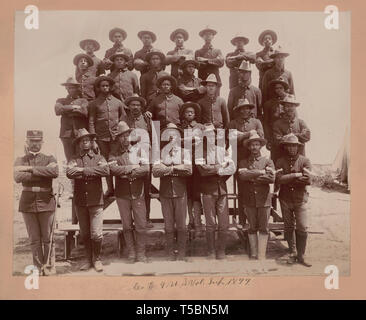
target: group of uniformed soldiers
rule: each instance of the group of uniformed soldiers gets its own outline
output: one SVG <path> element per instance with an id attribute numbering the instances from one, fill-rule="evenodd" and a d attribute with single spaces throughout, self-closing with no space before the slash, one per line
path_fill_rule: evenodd
<path id="1" fill-rule="evenodd" d="M 275 184 L 273 192 L 278 192 L 289 250 L 289 263 L 297 262 L 310 267 L 304 258 L 307 237 L 306 186 L 310 184 L 311 163 L 305 156 L 304 143 L 310 140 L 310 132 L 304 121 L 298 118 L 296 108 L 301 104 L 295 99 L 292 75 L 284 66 L 285 58 L 290 54 L 272 46 L 277 42 L 277 34 L 271 30 L 264 30 L 257 38 L 264 49 L 256 54 L 244 50 L 250 39 L 237 35 L 230 41 L 237 49 L 224 58 L 220 49 L 214 48 L 212 43 L 217 31 L 208 27 L 198 33 L 204 40 L 204 46 L 195 52 L 184 47 L 189 35 L 185 29 L 176 29 L 169 37 L 177 46 L 166 54 L 152 46 L 157 38 L 153 32 L 145 30 L 137 33 L 144 46 L 134 54 L 122 44 L 128 35 L 122 28 L 114 28 L 108 33 L 113 46 L 107 50 L 102 61 L 93 53 L 101 48 L 97 40 L 87 39 L 80 42 L 80 47 L 86 52 L 75 55 L 73 62 L 76 67 L 75 78 L 71 77 L 64 83 L 68 95 L 56 101 L 55 112 L 61 119 L 60 137 L 68 164 L 66 173 L 73 183 L 73 201 L 85 248 L 87 260 L 81 269 L 86 270 L 93 267 L 102 272 L 101 254 L 103 231 L 103 204 L 106 197 L 115 197 L 120 213 L 129 262 L 146 262 L 146 229 L 154 226 L 150 220 L 150 196 L 152 176 L 160 179 L 159 198 L 165 225 L 167 255 L 169 260 L 186 260 L 187 210 L 189 218 L 189 226 L 199 233 L 206 235 L 209 258 L 224 259 L 229 220 L 227 180 L 233 174 L 238 185 L 239 216 L 241 224 L 249 223 L 249 239 L 252 259 L 265 259 L 269 233 L 268 224 L 271 209 L 271 184 Z M 40 153 L 44 134 L 38 130 L 29 130 L 27 134 L 27 153 L 15 161 L 15 181 L 24 184 L 19 210 L 23 215 L 30 238 L 34 263 L 44 275 L 55 273 L 53 235 L 55 203 L 51 181 L 59 175 L 55 158 Z M 225 64 L 230 70 L 228 101 L 220 96 L 221 79 L 220 70 Z M 251 84 L 252 64 L 256 64 L 259 71 L 259 88 Z M 271 152 L 271 159 L 260 155 L 263 145 Z M 106 178 L 108 189 L 103 195 L 102 177 Z M 171 65 L 171 75 L 164 71 L 167 65 Z M 205 219 L 205 229 L 200 221 L 203 212 Z M 237 154 L 237 164 L 233 159 L 233 151 Z M 231 143 L 234 138 L 237 148 L 233 148 Z M 141 72 L 139 79 L 133 69 Z M 188 149 L 186 141 L 193 142 Z M 158 149 L 158 157 L 152 155 Z"/>

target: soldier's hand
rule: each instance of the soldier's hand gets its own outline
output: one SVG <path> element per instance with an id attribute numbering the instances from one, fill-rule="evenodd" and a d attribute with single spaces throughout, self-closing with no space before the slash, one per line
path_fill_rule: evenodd
<path id="1" fill-rule="evenodd" d="M 152 117 L 152 113 L 149 111 L 147 111 L 143 114 L 145 115 L 149 118 L 151 119 Z"/>
<path id="2" fill-rule="evenodd" d="M 267 142 L 266 146 L 267 150 L 271 151 L 272 147 L 272 144 L 269 142 Z"/>
<path id="3" fill-rule="evenodd" d="M 77 105 L 73 105 L 73 107 L 72 111 L 80 111 L 81 110 L 81 106 Z"/>
<path id="4" fill-rule="evenodd" d="M 202 94 L 206 93 L 206 87 L 202 86 L 201 86 L 197 88 L 198 93 Z"/>

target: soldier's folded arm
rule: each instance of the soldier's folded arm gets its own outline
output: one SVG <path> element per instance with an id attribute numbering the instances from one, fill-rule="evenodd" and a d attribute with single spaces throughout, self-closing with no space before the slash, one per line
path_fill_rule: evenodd
<path id="1" fill-rule="evenodd" d="M 302 176 L 302 173 L 295 173 L 283 174 L 283 171 L 282 171 L 278 173 L 277 172 L 275 180 L 276 184 L 286 184 L 290 183 L 295 182 L 298 177 Z M 281 163 L 281 159 L 279 159 L 276 164 L 276 169 L 284 169 Z"/>
<path id="2" fill-rule="evenodd" d="M 144 164 L 140 164 L 139 167 L 132 169 L 131 175 L 130 173 L 131 178 L 139 178 L 147 176 L 149 174 L 150 168 L 149 164 L 145 163 Z"/>
<path id="3" fill-rule="evenodd" d="M 76 110 L 74 109 L 73 108 L 72 112 L 74 115 L 78 115 L 82 117 L 88 117 L 88 101 L 85 99 L 78 99 L 77 103 L 79 103 L 80 108 Z"/>
<path id="4" fill-rule="evenodd" d="M 123 176 L 128 174 L 131 172 L 131 168 L 129 171 L 126 167 L 127 166 L 119 165 L 118 166 L 117 159 L 119 158 L 115 157 L 110 157 L 108 162 L 110 171 L 110 175 L 115 176 Z"/>
<path id="5" fill-rule="evenodd" d="M 97 176 L 102 177 L 109 176 L 110 174 L 110 170 L 107 162 L 104 158 L 104 157 L 100 155 L 96 155 L 96 160 L 98 163 L 98 165 L 97 166 L 85 167 L 84 166 L 83 175 L 89 177 L 95 177 Z"/>
<path id="6" fill-rule="evenodd" d="M 182 164 L 178 165 L 174 165 L 173 168 L 173 173 L 177 173 L 180 176 L 188 176 L 192 175 L 192 165 L 190 164 Z"/>
<path id="7" fill-rule="evenodd" d="M 266 165 L 265 172 L 266 173 L 262 175 L 258 177 L 257 177 L 255 181 L 259 183 L 265 183 L 263 184 L 274 183 L 275 181 L 275 168 L 272 160 L 268 159 Z"/>
<path id="8" fill-rule="evenodd" d="M 299 119 L 300 127 L 301 132 L 295 136 L 299 137 L 298 138 L 300 142 L 304 143 L 309 141 L 310 139 L 311 134 L 309 129 L 306 124 L 303 120 Z"/>
<path id="9" fill-rule="evenodd" d="M 153 165 L 152 170 L 152 174 L 155 178 L 159 178 L 170 174 L 172 172 L 172 168 L 165 165 L 166 164 L 161 163 L 157 163 Z"/>
<path id="10" fill-rule="evenodd" d="M 218 171 L 218 166 L 211 164 L 213 165 L 203 164 L 196 164 L 198 170 L 201 176 L 204 176 L 217 175 Z"/>
<path id="11" fill-rule="evenodd" d="M 244 181 L 250 181 L 259 177 L 263 175 L 263 170 L 255 169 L 239 168 L 238 173 L 239 180 Z"/>
<path id="12" fill-rule="evenodd" d="M 222 67 L 224 66 L 224 58 L 221 52 L 221 50 L 217 49 L 218 50 L 218 54 L 216 58 L 210 59 L 207 61 L 211 64 L 221 68 Z"/>
<path id="13" fill-rule="evenodd" d="M 56 159 L 52 156 L 49 156 L 48 163 L 46 166 L 35 166 L 32 168 L 32 172 L 35 176 L 44 177 L 48 177 L 57 178 L 59 173 L 59 171 Z"/>
<path id="14" fill-rule="evenodd" d="M 54 109 L 55 109 L 55 113 L 57 116 L 64 115 L 68 114 L 72 112 L 74 107 L 71 105 L 64 105 L 58 100 L 57 99 Z"/>
<path id="15" fill-rule="evenodd" d="M 21 158 L 17 158 L 14 165 L 14 178 L 15 182 L 19 183 L 26 182 L 31 182 L 40 181 L 41 179 L 40 177 L 36 176 L 32 173 L 30 172 L 18 171 L 16 167 L 24 165 Z"/>

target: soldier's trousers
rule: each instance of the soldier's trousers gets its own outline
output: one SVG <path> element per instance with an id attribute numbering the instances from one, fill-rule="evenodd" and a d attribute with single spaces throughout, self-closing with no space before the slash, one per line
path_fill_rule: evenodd
<path id="1" fill-rule="evenodd" d="M 103 206 L 96 205 L 98 206 L 75 206 L 80 228 L 81 234 L 84 239 L 98 240 L 102 239 L 103 235 Z"/>
<path id="2" fill-rule="evenodd" d="M 202 202 L 206 223 L 206 231 L 210 232 L 216 231 L 216 215 L 218 220 L 218 231 L 227 231 L 229 227 L 229 219 L 228 200 L 227 195 L 214 195 L 202 194 Z"/>
<path id="3" fill-rule="evenodd" d="M 256 234 L 259 230 L 259 233 L 264 234 L 269 234 L 268 223 L 271 207 L 251 207 L 245 206 L 245 210 L 249 223 L 249 228 L 248 233 L 252 234 Z"/>
<path id="4" fill-rule="evenodd" d="M 116 199 L 120 214 L 123 228 L 123 231 L 133 230 L 133 224 L 137 232 L 144 232 L 146 229 L 146 211 L 145 200 L 144 196 L 137 199 L 132 199 L 116 198 Z"/>
<path id="5" fill-rule="evenodd" d="M 284 222 L 284 231 L 290 233 L 294 231 L 294 229 L 299 230 L 297 231 L 307 232 L 308 226 L 308 216 L 307 212 L 306 203 L 295 203 L 288 201 L 282 200 L 280 199 L 281 210 Z"/>
<path id="6" fill-rule="evenodd" d="M 167 198 L 160 196 L 161 207 L 165 225 L 165 232 L 170 233 L 174 232 L 176 226 L 177 232 L 186 231 L 186 227 L 187 205 L 187 196 L 181 197 L 171 198 Z"/>
<path id="7" fill-rule="evenodd" d="M 28 213 L 22 213 L 25 223 L 30 241 L 31 248 L 33 257 L 33 265 L 40 268 L 44 265 L 48 266 L 53 267 L 55 263 L 55 247 L 53 237 L 52 228 L 54 223 L 55 215 L 55 211 L 44 211 L 46 212 Z"/>

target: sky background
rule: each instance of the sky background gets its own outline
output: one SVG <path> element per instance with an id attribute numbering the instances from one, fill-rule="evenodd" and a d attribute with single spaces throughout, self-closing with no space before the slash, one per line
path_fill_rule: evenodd
<path id="1" fill-rule="evenodd" d="M 189 33 L 189 38 L 184 47 L 194 50 L 201 48 L 204 42 L 197 33 L 208 25 L 218 31 L 213 43 L 224 55 L 235 50 L 230 41 L 235 35 L 240 34 L 250 39 L 245 50 L 257 52 L 262 49 L 257 40 L 260 33 L 266 29 L 274 29 L 278 36 L 278 42 L 290 55 L 286 60 L 286 68 L 293 73 L 296 97 L 302 103 L 298 110 L 299 117 L 305 120 L 311 131 L 311 141 L 307 143 L 306 149 L 307 155 L 313 163 L 322 164 L 332 163 L 341 144 L 347 127 L 350 123 L 350 13 L 344 12 L 340 13 L 339 30 L 327 30 L 324 26 L 325 13 L 321 12 L 219 12 L 188 11 L 174 12 L 132 11 L 39 11 L 39 30 L 27 30 L 24 26 L 25 13 L 20 11 L 16 13 L 15 26 L 15 96 L 14 147 L 15 157 L 23 153 L 26 129 L 39 129 L 44 131 L 44 152 L 56 155 L 59 161 L 64 160 L 63 149 L 59 137 L 60 118 L 55 115 L 54 106 L 56 99 L 66 96 L 67 92 L 61 84 L 70 76 L 74 76 L 75 68 L 72 62 L 74 56 L 82 51 L 79 46 L 80 39 L 92 38 L 98 41 L 102 48 L 94 54 L 102 59 L 106 50 L 113 45 L 108 36 L 109 30 L 115 27 L 120 27 L 126 30 L 128 35 L 123 44 L 134 53 L 143 46 L 137 36 L 138 31 L 147 29 L 156 33 L 158 39 L 153 45 L 165 53 L 176 46 L 169 38 L 170 33 L 177 28 L 185 28 Z M 226 66 L 219 70 L 223 81 L 221 94 L 225 99 L 228 95 L 229 70 Z M 258 87 L 258 71 L 254 65 L 252 75 L 252 84 Z"/>

